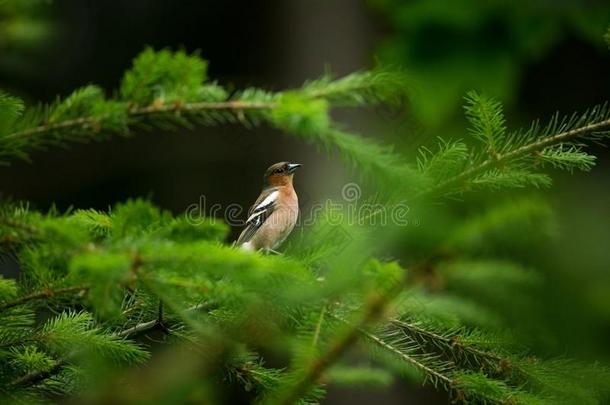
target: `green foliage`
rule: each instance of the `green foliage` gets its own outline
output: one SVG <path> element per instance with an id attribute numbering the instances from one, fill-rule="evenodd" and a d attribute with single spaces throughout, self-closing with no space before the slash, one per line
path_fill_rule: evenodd
<path id="1" fill-rule="evenodd" d="M 557 146 L 546 148 L 540 152 L 539 158 L 543 163 L 548 164 L 555 168 L 560 169 L 567 170 L 571 172 L 575 169 L 583 171 L 589 171 L 595 164 L 596 157 L 588 154 L 582 150 L 579 146 L 573 145 L 567 145 L 561 144 Z"/>
<path id="2" fill-rule="evenodd" d="M 89 115 L 93 106 L 104 98 L 103 90 L 97 86 L 91 85 L 76 90 L 66 98 L 57 102 L 57 103 L 49 108 L 48 119 L 49 123 L 76 118 L 83 116 Z"/>
<path id="3" fill-rule="evenodd" d="M 41 370 L 49 369 L 56 363 L 48 355 L 35 346 L 27 346 L 20 348 L 13 348 L 11 363 L 11 365 L 17 368 L 21 372 L 26 373 Z"/>
<path id="4" fill-rule="evenodd" d="M 394 380 L 393 375 L 384 369 L 362 366 L 358 367 L 354 366 L 345 367 L 339 366 L 335 366 L 329 370 L 326 376 L 332 384 L 342 385 L 351 387 L 362 388 L 384 388 L 390 385 Z"/>
<path id="5" fill-rule="evenodd" d="M 539 197 L 531 196 L 525 196 L 496 202 L 492 207 L 477 211 L 471 216 L 455 226 L 447 237 L 443 248 L 452 251 L 457 251 L 474 255 L 480 255 L 491 250 L 495 247 L 518 245 L 523 242 L 526 246 L 532 240 L 520 241 L 518 236 L 524 233 L 537 234 L 544 238 L 551 238 L 556 232 L 556 221 L 549 203 Z"/>
<path id="6" fill-rule="evenodd" d="M 76 210 L 72 216 L 72 221 L 76 222 L 86 228 L 90 235 L 101 238 L 107 237 L 111 232 L 113 224 L 112 219 L 108 214 L 91 209 L 86 210 Z"/>
<path id="7" fill-rule="evenodd" d="M 465 373 L 461 373 L 456 376 L 457 383 L 456 387 L 458 399 L 466 401 L 477 401 L 493 403 L 511 403 L 509 402 L 528 404 L 539 404 L 552 403 L 551 401 L 547 401 L 543 398 L 529 394 L 525 394 L 509 386 L 504 382 L 488 378 L 484 373 L 478 372 L 469 372 Z M 474 396 L 470 393 L 478 393 Z"/>
<path id="8" fill-rule="evenodd" d="M 0 301 L 6 301 L 13 297 L 17 295 L 17 285 L 15 280 L 9 279 L 5 279 L 0 276 Z"/>
<path id="9" fill-rule="evenodd" d="M 97 139 L 111 133 L 128 134 L 133 127 L 173 129 L 179 126 L 215 125 L 227 122 L 238 122 L 249 126 L 263 121 L 322 147 L 329 153 L 338 152 L 358 173 L 370 178 L 372 172 L 385 178 L 379 185 L 394 182 L 409 183 L 408 194 L 417 195 L 432 192 L 454 193 L 468 188 L 543 187 L 550 183 L 548 177 L 531 169 L 532 160 L 558 168 L 589 170 L 595 159 L 586 154 L 575 139 L 600 139 L 604 133 L 595 130 L 608 119 L 608 108 L 604 106 L 595 108 L 585 114 L 560 120 L 557 116 L 543 129 L 536 124 L 526 131 L 507 132 L 501 106 L 497 101 L 472 92 L 467 95 L 466 115 L 471 123 L 470 135 L 484 143 L 485 148 L 469 150 L 465 142 L 441 139 L 438 152 L 421 149 L 418 171 L 389 147 L 377 144 L 341 129 L 330 117 L 330 108 L 338 106 L 358 106 L 385 102 L 396 105 L 405 97 L 404 74 L 379 69 L 356 73 L 332 81 L 328 75 L 318 80 L 305 83 L 302 88 L 273 94 L 257 89 L 246 89 L 231 96 L 218 85 L 208 83 L 206 73 L 207 63 L 195 55 L 165 50 L 156 52 L 149 48 L 135 59 L 132 69 L 126 73 L 122 83 L 119 99 L 107 99 L 97 86 L 86 86 L 42 111 L 29 110 L 22 114 L 19 100 L 3 96 L 11 119 L 6 119 L 0 137 L 0 160 L 15 157 L 25 158 L 28 149 L 79 140 Z M 580 130 L 564 139 L 550 137 L 576 129 Z M 405 195 L 408 190 L 397 190 Z"/>
<path id="10" fill-rule="evenodd" d="M 8 132 L 13 125 L 17 118 L 22 114 L 24 107 L 23 103 L 20 99 L 10 96 L 3 92 L 0 92 L 0 133 L 4 133 Z"/>
<path id="11" fill-rule="evenodd" d="M 298 134 L 306 134 L 325 133 L 328 129 L 330 124 L 328 114 L 328 101 L 321 99 L 316 99 L 306 98 L 297 93 L 284 93 L 277 101 L 278 106 L 272 111 L 272 118 L 276 125 Z"/>
<path id="12" fill-rule="evenodd" d="M 378 46 L 375 55 L 383 62 L 402 66 L 415 84 L 410 111 L 425 127 L 434 131 L 455 134 L 462 129 L 455 123 L 459 116 L 462 95 L 472 89 L 484 89 L 486 93 L 500 99 L 510 108 L 517 102 L 518 90 L 524 87 L 523 74 L 527 68 L 556 51 L 565 37 L 572 37 L 598 48 L 601 44 L 600 38 L 607 26 L 610 7 L 606 2 L 569 2 L 549 10 L 549 3 L 517 0 L 511 2 L 458 0 L 448 3 L 443 0 L 368 0 L 370 5 L 389 26 L 390 32 Z"/>
<path id="13" fill-rule="evenodd" d="M 495 152 L 499 145 L 503 141 L 506 131 L 504 115 L 502 111 L 502 105 L 496 100 L 490 99 L 475 92 L 469 92 L 465 98 L 466 102 L 465 110 L 466 116 L 471 125 L 470 132 L 473 137 L 482 142 L 488 147 L 491 152 Z"/>
<path id="14" fill-rule="evenodd" d="M 174 52 L 167 50 L 155 51 L 148 47 L 134 60 L 132 68 L 124 75 L 117 98 L 106 98 L 99 87 L 91 85 L 76 90 L 70 95 L 45 109 L 29 109 L 22 114 L 19 100 L 5 97 L 11 103 L 13 120 L 5 122 L 6 126 L 0 129 L 0 162 L 7 163 L 12 158 L 27 158 L 28 149 L 51 146 L 77 140 L 83 141 L 103 138 L 109 134 L 128 135 L 133 128 L 173 130 L 177 127 L 199 125 L 215 125 L 232 122 L 250 126 L 265 122 L 322 147 L 329 153 L 336 151 L 362 173 L 370 173 L 374 170 L 383 170 L 388 177 L 400 178 L 413 173 L 401 159 L 389 149 L 339 129 L 329 116 L 331 107 L 359 106 L 386 102 L 397 106 L 405 96 L 404 77 L 401 73 L 379 69 L 367 72 L 359 72 L 334 80 L 328 74 L 317 80 L 305 83 L 302 88 L 278 93 L 272 93 L 253 88 L 236 92 L 230 96 L 228 90 L 207 80 L 207 62 L 196 55 L 189 55 L 182 51 Z"/>
<path id="15" fill-rule="evenodd" d="M 92 315 L 85 313 L 65 312 L 45 323 L 39 333 L 47 349 L 61 358 L 76 356 L 89 356 L 96 358 L 108 359 L 115 362 L 138 363 L 142 362 L 148 358 L 148 354 L 131 342 L 108 333 L 104 333 L 100 328 L 94 326 Z"/>
<path id="16" fill-rule="evenodd" d="M 325 98 L 334 105 L 343 106 L 362 106 L 377 103 L 388 104 L 394 106 L 399 106 L 409 94 L 405 91 L 409 86 L 409 81 L 406 75 L 400 71 L 391 71 L 380 68 L 369 71 L 356 72 L 334 81 L 329 73 L 317 80 L 305 82 L 302 92 L 311 98 Z"/>
<path id="17" fill-rule="evenodd" d="M 471 205 L 456 203 L 443 197 L 466 196 L 466 191 L 549 186 L 550 178 L 544 168 L 591 170 L 595 159 L 584 152 L 584 141 L 605 141 L 610 127 L 610 113 L 606 105 L 561 120 L 557 114 L 544 129 L 537 124 L 522 132 L 509 130 L 499 102 L 474 92 L 467 94 L 465 111 L 470 127 L 463 139 L 440 137 L 436 147 L 422 146 L 414 163 L 390 147 L 353 134 L 333 120 L 332 108 L 385 104 L 400 107 L 408 84 L 403 73 L 376 69 L 333 80 L 328 74 L 299 88 L 276 93 L 250 88 L 232 94 L 207 78 L 207 61 L 183 52 L 145 50 L 125 75 L 117 95 L 109 98 L 95 85 L 86 86 L 45 108 L 23 110 L 20 100 L 0 94 L 0 161 L 24 157 L 31 149 L 154 128 L 168 129 L 229 123 L 273 126 L 340 156 L 367 182 L 369 210 L 354 214 L 348 206 L 337 219 L 330 206 L 282 256 L 243 251 L 226 242 L 229 227 L 217 219 L 188 214 L 175 216 L 140 198 L 116 204 L 106 212 L 89 209 L 37 212 L 24 203 L 4 202 L 0 207 L 0 248 L 19 265 L 19 279 L 0 278 L 0 397 L 7 401 L 75 400 L 131 403 L 152 400 L 170 403 L 224 399 L 236 390 L 259 403 L 309 403 L 322 401 L 326 384 L 384 388 L 398 375 L 413 383 L 429 383 L 448 392 L 454 401 L 469 403 L 599 403 L 609 391 L 606 366 L 561 358 L 564 339 L 540 302 L 552 288 L 542 263 L 531 260 L 531 252 L 555 232 L 552 210 L 542 198 L 476 194 Z M 424 222 L 373 224 L 365 221 L 407 204 Z M 444 202 L 428 212 L 424 199 Z"/>
<path id="18" fill-rule="evenodd" d="M 557 113 L 543 129 L 536 121 L 528 130 L 507 131 L 501 105 L 496 101 L 471 91 L 466 98 L 465 112 L 470 125 L 469 131 L 473 138 L 483 143 L 483 148 L 469 148 L 461 141 L 448 141 L 441 139 L 438 151 L 433 152 L 423 146 L 420 150 L 418 162 L 419 172 L 428 177 L 427 186 L 418 194 L 436 194 L 451 195 L 474 189 L 496 189 L 532 187 L 540 188 L 551 186 L 551 179 L 547 174 L 536 171 L 538 167 L 551 166 L 557 169 L 589 171 L 594 165 L 595 157 L 583 152 L 583 144 L 578 140 L 588 140 L 599 141 L 609 136 L 608 125 L 610 121 L 610 110 L 607 105 L 597 106 L 582 114 L 576 114 L 560 119 Z"/>
<path id="19" fill-rule="evenodd" d="M 468 157 L 468 147 L 461 141 L 446 141 L 439 137 L 438 147 L 437 151 L 432 151 L 425 147 L 420 147 L 419 154 L 417 161 L 419 170 L 433 182 L 438 182 L 456 175 L 460 174 Z"/>
<path id="20" fill-rule="evenodd" d="M 44 1 L 38 0 L 24 0 L 20 1 L 6 1 L 0 2 L 0 44 L 0 51 L 4 57 L 0 61 L 0 69 L 4 77 L 10 77 L 21 76 L 25 78 L 35 77 L 37 68 L 40 62 L 39 57 L 57 37 L 57 26 L 50 18 L 51 5 Z"/>
<path id="21" fill-rule="evenodd" d="M 126 204 L 118 204 L 111 214 L 112 222 L 111 233 L 114 238 L 120 238 L 133 235 L 137 236 L 148 233 L 159 226 L 162 221 L 163 215 L 159 209 L 151 204 L 147 201 L 140 199 L 128 201 Z"/>
<path id="22" fill-rule="evenodd" d="M 121 84 L 120 91 L 122 98 L 136 105 L 148 105 L 157 100 L 162 103 L 185 102 L 198 101 L 202 99 L 201 95 L 207 93 L 202 86 L 207 79 L 207 63 L 195 55 L 187 55 L 184 51 L 172 52 L 168 50 L 155 51 L 151 48 L 147 48 L 134 60 L 132 68 L 126 72 Z"/>
<path id="23" fill-rule="evenodd" d="M 94 280 L 96 281 L 90 285 L 87 296 L 92 306 L 96 308 L 98 312 L 101 316 L 120 316 L 120 306 L 124 292 L 116 286 L 124 286 L 129 280 L 131 265 L 131 259 L 126 254 L 109 254 L 101 255 L 93 253 L 76 256 L 69 265 L 69 271 L 75 279 Z"/>

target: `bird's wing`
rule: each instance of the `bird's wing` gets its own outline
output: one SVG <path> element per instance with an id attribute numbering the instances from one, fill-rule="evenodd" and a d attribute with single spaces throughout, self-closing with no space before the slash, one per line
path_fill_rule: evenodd
<path id="1" fill-rule="evenodd" d="M 271 189 L 264 190 L 249 211 L 247 220 L 244 228 L 237 241 L 238 245 L 248 242 L 271 214 L 275 210 L 277 198 L 279 194 L 278 188 L 269 188 Z"/>

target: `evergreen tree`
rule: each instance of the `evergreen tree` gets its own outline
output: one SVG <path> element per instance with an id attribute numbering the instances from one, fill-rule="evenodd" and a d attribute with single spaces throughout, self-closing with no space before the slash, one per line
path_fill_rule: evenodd
<path id="1" fill-rule="evenodd" d="M 52 402 L 72 398 L 95 402 L 224 402 L 243 392 L 256 403 L 283 404 L 318 402 L 329 384 L 386 386 L 396 377 L 434 385 L 459 402 L 516 404 L 599 403 L 609 394 L 610 372 L 604 366 L 566 357 L 550 322 L 536 300 L 546 288 L 544 274 L 498 253 L 519 242 L 519 231 L 542 232 L 552 219 L 551 210 L 543 199 L 519 194 L 529 187 L 550 187 L 549 169 L 589 171 L 596 159 L 585 151 L 587 142 L 606 142 L 610 128 L 610 112 L 606 104 L 565 118 L 556 115 L 545 125 L 536 123 L 524 130 L 509 130 L 500 103 L 474 91 L 465 97 L 465 114 L 470 125 L 463 139 L 439 139 L 437 147 L 422 146 L 416 160 L 350 132 L 329 115 L 333 108 L 359 108 L 376 104 L 400 105 L 406 85 L 402 72 L 378 69 L 335 78 L 328 75 L 280 93 L 253 88 L 232 92 L 207 77 L 207 61 L 181 51 L 146 49 L 136 58 L 112 97 L 91 84 L 48 106 L 26 108 L 20 99 L 0 92 L 0 163 L 28 158 L 30 150 L 133 134 L 142 130 L 233 124 L 271 126 L 342 157 L 366 186 L 372 209 L 335 217 L 328 211 L 291 242 L 283 255 L 278 256 L 240 251 L 226 240 L 228 228 L 219 218 L 174 216 L 141 198 L 120 203 L 107 212 L 86 210 L 37 212 L 25 202 L 3 201 L 0 210 L 0 247 L 5 258 L 19 263 L 19 279 L 0 278 L 0 395 L 6 403 Z M 423 217 L 427 227 L 373 221 L 401 204 L 410 206 L 409 222 Z M 475 199 L 482 188 L 499 192 L 512 188 L 511 201 Z M 463 208 L 470 198 L 476 209 Z"/>

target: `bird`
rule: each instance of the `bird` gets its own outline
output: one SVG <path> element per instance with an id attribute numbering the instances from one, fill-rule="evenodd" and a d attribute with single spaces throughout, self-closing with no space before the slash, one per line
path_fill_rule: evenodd
<path id="1" fill-rule="evenodd" d="M 292 231 L 296 223 L 299 212 L 298 198 L 293 186 L 293 177 L 296 170 L 300 168 L 301 164 L 286 162 L 280 162 L 272 165 L 267 169 L 263 177 L 263 187 L 259 196 L 248 212 L 248 217 L 243 230 L 235 243 L 242 249 L 250 251 L 260 251 L 278 254 L 276 250 Z"/>

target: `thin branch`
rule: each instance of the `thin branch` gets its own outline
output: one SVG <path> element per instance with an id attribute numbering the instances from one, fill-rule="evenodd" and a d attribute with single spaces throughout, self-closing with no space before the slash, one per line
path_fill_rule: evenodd
<path id="1" fill-rule="evenodd" d="M 232 111 L 255 110 L 259 110 L 272 109 L 276 107 L 276 104 L 272 102 L 251 102 L 236 100 L 232 101 L 218 102 L 173 103 L 173 104 L 158 106 L 153 105 L 145 107 L 131 108 L 128 114 L 134 116 L 158 113 L 177 112 L 175 113 L 183 112 L 196 113 L 208 110 L 228 110 Z"/>
<path id="2" fill-rule="evenodd" d="M 237 100 L 234 101 L 214 102 L 177 103 L 159 106 L 153 105 L 142 107 L 135 107 L 128 110 L 128 117 L 150 116 L 161 113 L 179 113 L 183 112 L 191 114 L 195 114 L 209 110 L 226 110 L 238 112 L 246 110 L 260 110 L 271 109 L 275 107 L 275 103 L 267 102 L 248 102 Z M 8 140 L 40 134 L 62 129 L 67 129 L 81 127 L 85 128 L 97 126 L 97 123 L 104 117 L 93 117 L 89 116 L 76 118 L 50 124 L 46 124 L 16 132 L 3 137 L 4 140 Z"/>
<path id="3" fill-rule="evenodd" d="M 572 140 L 593 132 L 601 131 L 610 128 L 610 118 L 597 123 L 591 124 L 560 133 L 552 136 L 545 137 L 539 140 L 502 154 L 497 154 L 492 157 L 487 159 L 479 164 L 471 167 L 465 170 L 458 175 L 439 183 L 433 187 L 419 193 L 414 198 L 418 198 L 426 194 L 434 193 L 465 181 L 492 168 L 499 166 L 503 163 L 541 150 L 549 146 Z"/>
<path id="4" fill-rule="evenodd" d="M 26 374 L 8 383 L 8 387 L 13 388 L 23 386 L 31 386 L 50 378 L 59 373 L 67 363 L 63 360 L 59 360 L 50 368 L 46 370 L 41 371 L 37 371 Z"/>
<path id="5" fill-rule="evenodd" d="M 8 384 L 9 387 L 30 386 L 36 384 L 54 376 L 62 371 L 63 367 L 69 363 L 64 359 L 60 359 L 50 369 L 32 372 L 24 375 L 15 379 Z M 125 338 L 135 334 L 155 328 L 159 325 L 159 318 L 146 322 L 140 323 L 130 328 L 114 333 L 115 336 Z M 192 306 L 187 309 L 188 312 L 200 310 L 205 310 L 213 308 L 216 304 L 213 302 L 204 302 L 199 304 Z M 168 328 L 166 332 L 170 332 Z"/>
<path id="6" fill-rule="evenodd" d="M 164 319 L 163 318 L 162 305 L 160 302 L 159 308 L 159 312 L 157 318 L 153 320 L 145 322 L 139 323 L 133 327 L 116 332 L 115 335 L 121 337 L 126 337 L 143 332 L 153 329 L 159 326 L 163 326 Z M 216 304 L 213 302 L 204 302 L 200 304 L 198 304 L 190 307 L 185 311 L 190 312 L 194 312 L 200 310 L 207 310 L 213 308 Z M 164 329 L 167 333 L 171 332 L 169 329 L 165 328 Z"/>
<path id="7" fill-rule="evenodd" d="M 336 339 L 325 352 L 312 362 L 310 366 L 305 370 L 303 377 L 292 386 L 280 393 L 278 397 L 271 398 L 266 402 L 276 404 L 289 405 L 293 404 L 309 392 L 312 385 L 318 382 L 323 373 L 333 364 L 357 341 L 362 329 L 367 325 L 381 316 L 387 306 L 391 301 L 402 289 L 402 283 L 397 283 L 392 289 L 388 290 L 385 294 L 373 296 L 364 309 L 364 313 L 359 321 Z"/>
<path id="8" fill-rule="evenodd" d="M 17 229 L 34 235 L 39 233 L 39 230 L 33 226 L 29 225 L 29 224 L 5 217 L 0 217 L 0 224 L 4 225 L 8 227 Z"/>
<path id="9" fill-rule="evenodd" d="M 76 127 L 86 127 L 93 126 L 97 121 L 97 119 L 90 117 L 81 117 L 79 118 L 71 119 L 51 124 L 46 124 L 11 133 L 2 138 L 5 140 L 10 140 L 53 131 L 61 129 L 68 129 Z"/>
<path id="10" fill-rule="evenodd" d="M 12 301 L 7 302 L 0 304 L 0 311 L 27 303 L 30 301 L 46 298 L 54 297 L 55 296 L 74 292 L 79 291 L 84 293 L 89 290 L 89 286 L 85 285 L 79 285 L 75 286 L 66 287 L 55 289 L 46 289 L 29 294 L 18 298 Z"/>
<path id="11" fill-rule="evenodd" d="M 407 330 L 412 334 L 420 335 L 441 343 L 446 347 L 451 348 L 456 347 L 474 356 L 478 356 L 487 360 L 499 363 L 507 360 L 495 353 L 479 349 L 471 345 L 465 344 L 460 341 L 458 336 L 450 337 L 440 335 L 432 331 L 422 328 L 415 324 L 396 319 L 393 319 L 390 323 Z"/>
<path id="12" fill-rule="evenodd" d="M 321 328 L 324 318 L 326 310 L 326 305 L 324 305 L 321 310 L 317 324 L 312 342 L 313 347 L 317 346 L 317 344 L 321 330 Z"/>
<path id="13" fill-rule="evenodd" d="M 524 367 L 517 363 L 515 363 L 510 359 L 489 351 L 479 349 L 471 345 L 465 344 L 458 339 L 442 336 L 413 324 L 398 320 L 393 320 L 390 322 L 402 328 L 409 329 L 414 333 L 426 336 L 437 341 L 442 341 L 447 347 L 457 347 L 465 352 L 474 356 L 478 356 L 487 360 L 496 367 L 499 372 L 508 373 L 508 377 L 522 384 L 527 381 L 536 383 L 543 388 L 547 384 L 539 379 L 540 378 L 530 372 Z"/>
<path id="14" fill-rule="evenodd" d="M 445 384 L 448 389 L 454 386 L 454 381 L 446 376 L 418 361 L 416 359 L 384 341 L 378 337 L 370 333 L 363 329 L 359 329 L 359 332 L 368 339 L 384 349 L 389 351 L 398 356 L 415 367 L 434 377 Z"/>
<path id="15" fill-rule="evenodd" d="M 153 329 L 159 325 L 158 318 L 150 321 L 140 323 L 132 327 L 115 333 L 116 336 L 122 337 L 126 337 L 146 331 Z"/>

